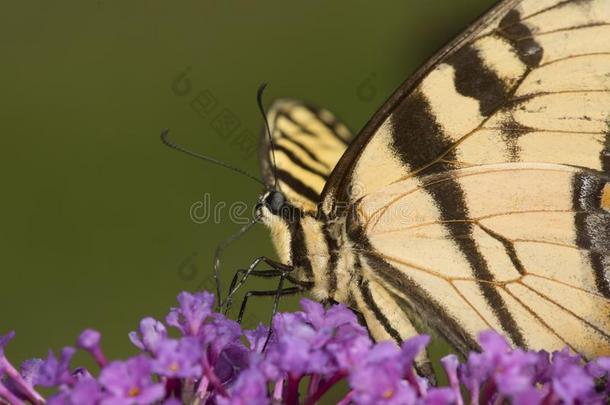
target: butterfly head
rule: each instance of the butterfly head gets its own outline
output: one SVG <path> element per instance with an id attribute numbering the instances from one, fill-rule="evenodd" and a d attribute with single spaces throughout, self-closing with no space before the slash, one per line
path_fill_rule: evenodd
<path id="1" fill-rule="evenodd" d="M 275 222 L 282 222 L 286 224 L 292 223 L 299 217 L 301 217 L 301 211 L 297 208 L 293 206 L 282 192 L 276 189 L 272 189 L 262 194 L 259 198 L 256 207 L 256 216 L 264 223 L 268 225 Z"/>
<path id="2" fill-rule="evenodd" d="M 261 201 L 259 203 L 262 207 L 263 206 L 274 215 L 278 215 L 282 209 L 286 204 L 286 199 L 282 192 L 275 190 L 267 192 L 261 197 Z"/>
<path id="3" fill-rule="evenodd" d="M 290 247 L 291 244 L 292 232 L 299 221 L 300 211 L 291 205 L 289 201 L 281 191 L 272 188 L 260 196 L 256 205 L 256 218 L 270 230 L 272 236 L 272 240 L 281 262 L 287 264 L 292 264 L 292 255 Z"/>
<path id="4" fill-rule="evenodd" d="M 270 190 L 261 195 L 258 200 L 256 207 L 256 216 L 260 218 L 264 224 L 277 220 L 282 220 L 284 213 L 288 206 L 287 201 L 283 193 L 277 190 Z"/>

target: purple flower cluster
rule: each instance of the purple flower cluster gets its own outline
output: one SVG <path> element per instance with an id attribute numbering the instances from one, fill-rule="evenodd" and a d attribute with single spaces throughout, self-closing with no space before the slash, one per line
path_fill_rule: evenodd
<path id="1" fill-rule="evenodd" d="M 454 354 L 441 359 L 448 386 L 434 386 L 415 372 L 414 365 L 430 340 L 424 335 L 415 337 L 398 346 L 391 342 L 373 343 L 352 312 L 341 304 L 328 308 L 307 299 L 302 300 L 302 312 L 280 313 L 273 318 L 271 338 L 267 327 L 260 325 L 254 330 L 242 330 L 238 324 L 213 311 L 214 296 L 208 293 L 183 293 L 178 296 L 179 307 L 171 309 L 164 323 L 152 318 L 142 319 L 137 332 L 130 332 L 129 338 L 141 353 L 124 361 L 107 361 L 100 344 L 100 333 L 86 329 L 77 340 L 77 348 L 89 353 L 100 368 L 96 376 L 84 368 L 73 368 L 70 363 L 76 349 L 68 346 L 57 356 L 51 351 L 47 358 L 26 361 L 18 371 L 5 357 L 4 348 L 14 336 L 12 332 L 0 338 L 0 402 L 18 405 L 27 403 L 56 405 L 73 404 L 210 404 L 229 405 L 264 404 L 311 405 L 328 402 L 324 395 L 343 380 L 347 389 L 340 404 L 489 404 L 493 403 L 540 404 L 607 403 L 610 396 L 610 358 L 599 358 L 588 363 L 566 350 L 552 353 L 512 349 L 503 337 L 494 332 L 483 332 L 479 339 L 481 352 L 472 352 L 462 364 Z M 51 388 L 55 392 L 46 400 L 37 391 L 39 387 Z M 169 337 L 166 325 L 176 328 L 181 334 L 178 338 Z"/>

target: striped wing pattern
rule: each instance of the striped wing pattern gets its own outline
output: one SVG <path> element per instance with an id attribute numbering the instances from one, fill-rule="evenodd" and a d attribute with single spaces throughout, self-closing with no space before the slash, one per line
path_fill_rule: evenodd
<path id="1" fill-rule="evenodd" d="M 363 198 L 357 206 L 356 225 L 366 237 L 369 245 L 362 254 L 362 270 L 402 307 L 416 310 L 425 325 L 438 331 L 459 348 L 466 350 L 474 344 L 474 337 L 479 331 L 492 328 L 501 331 L 516 344 L 531 348 L 560 349 L 567 346 L 586 355 L 608 354 L 610 338 L 610 305 L 606 274 L 596 273 L 595 257 L 607 266 L 610 262 L 610 240 L 607 236 L 610 229 L 610 204 L 602 202 L 610 196 L 610 176 L 564 165 L 523 163 L 478 166 L 426 176 L 415 181 L 410 179 L 401 181 Z M 440 195 L 450 195 L 456 183 L 462 189 L 469 212 L 467 217 L 443 218 L 442 209 L 434 200 Z M 377 305 L 381 308 L 390 308 L 395 304 L 379 295 Z M 580 233 L 577 223 L 583 224 L 584 234 Z"/>
<path id="2" fill-rule="evenodd" d="M 337 201 L 350 201 L 353 212 L 350 236 L 359 257 L 360 279 L 352 295 L 377 338 L 405 338 L 423 327 L 433 327 L 463 352 L 475 347 L 476 332 L 490 327 L 504 332 L 515 344 L 525 347 L 553 349 L 567 346 L 588 356 L 610 352 L 610 132 L 610 0 L 510 0 L 501 2 L 470 31 L 447 48 L 428 68 L 400 88 L 359 136 L 337 166 L 324 191 L 324 208 L 328 216 L 343 214 L 335 209 Z M 347 190 L 359 190 L 349 196 Z"/>
<path id="3" fill-rule="evenodd" d="M 348 128 L 337 120 L 334 115 L 327 110 L 318 108 L 303 102 L 289 99 L 281 99 L 274 102 L 267 115 L 274 147 L 270 148 L 268 138 L 264 133 L 262 138 L 261 159 L 263 174 L 266 183 L 271 186 L 274 182 L 273 163 L 274 163 L 280 189 L 292 204 L 308 212 L 315 211 L 320 200 L 320 195 L 331 172 L 347 148 L 352 136 Z"/>

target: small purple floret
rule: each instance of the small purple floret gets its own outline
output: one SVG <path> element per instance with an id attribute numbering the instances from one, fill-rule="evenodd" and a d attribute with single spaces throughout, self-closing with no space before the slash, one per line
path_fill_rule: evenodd
<path id="1" fill-rule="evenodd" d="M 187 292 L 183 292 L 178 295 L 179 308 L 171 308 L 170 313 L 166 316 L 166 321 L 168 325 L 176 327 L 186 336 L 198 336 L 201 328 L 206 319 L 211 315 L 214 302 L 214 295 L 207 292 L 196 293 L 192 294 Z"/>
<path id="2" fill-rule="evenodd" d="M 75 349 L 71 347 L 66 347 L 62 349 L 59 359 L 55 356 L 53 352 L 49 351 L 47 359 L 42 363 L 38 371 L 38 376 L 34 378 L 34 384 L 46 387 L 50 387 L 66 385 L 70 385 L 75 382 L 75 378 L 72 374 L 70 368 L 70 363 L 75 351 Z"/>
<path id="3" fill-rule="evenodd" d="M 167 339 L 161 342 L 158 346 L 155 359 L 152 362 L 152 371 L 161 376 L 183 378 L 193 378 L 201 376 L 202 371 L 201 362 L 202 351 L 200 343 L 196 338 L 190 337 L 185 337 L 178 340 L 174 339 Z"/>
<path id="4" fill-rule="evenodd" d="M 354 391 L 354 399 L 356 403 L 364 405 L 373 404 L 403 404 L 414 403 L 416 396 L 414 388 L 403 379 L 404 369 L 400 354 L 400 349 L 392 342 L 382 342 L 372 348 L 367 355 L 366 359 L 355 369 L 351 371 L 349 379 L 350 386 Z"/>
<path id="5" fill-rule="evenodd" d="M 125 361 L 116 361 L 112 362 L 102 370 L 99 379 L 100 383 L 107 393 L 107 399 L 104 401 L 108 403 L 135 404 L 147 404 L 161 399 L 165 394 L 164 384 L 158 383 L 154 383 L 152 379 L 152 365 L 150 359 L 143 355 L 140 355 L 129 359 Z"/>
<path id="6" fill-rule="evenodd" d="M 231 390 L 229 397 L 218 397 L 218 405 L 266 405 L 270 403 L 268 395 L 267 384 L 267 380 L 261 371 L 255 368 L 250 368 L 242 372 Z"/>
<path id="7" fill-rule="evenodd" d="M 81 334 L 77 340 L 77 347 L 78 347 L 90 353 L 98 365 L 98 366 L 103 367 L 108 363 L 104 355 L 100 345 L 101 338 L 101 334 L 97 331 L 92 329 L 85 329 Z"/>
<path id="8" fill-rule="evenodd" d="M 247 330 L 243 332 L 248 342 L 250 350 L 253 352 L 262 353 L 265 343 L 269 334 L 269 328 L 265 325 L 261 323 L 253 330 Z"/>
<path id="9" fill-rule="evenodd" d="M 146 318 L 142 319 L 139 326 L 138 332 L 133 331 L 128 334 L 129 338 L 134 345 L 140 349 L 154 355 L 160 343 L 167 338 L 167 330 L 163 324 L 155 319 L 147 316 Z"/>
<path id="10" fill-rule="evenodd" d="M 101 387 L 97 381 L 91 378 L 87 378 L 77 382 L 71 389 L 66 389 L 59 393 L 49 398 L 47 405 L 94 405 L 98 404 L 102 401 L 104 396 Z"/>

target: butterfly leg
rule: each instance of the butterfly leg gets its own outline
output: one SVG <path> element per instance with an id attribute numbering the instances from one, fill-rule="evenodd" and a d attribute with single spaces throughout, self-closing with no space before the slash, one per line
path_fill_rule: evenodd
<path id="1" fill-rule="evenodd" d="M 281 276 L 282 272 L 278 270 L 270 269 L 264 270 L 256 270 L 249 272 L 249 275 L 262 278 L 272 278 Z M 238 269 L 235 274 L 230 285 L 229 292 L 234 290 L 238 280 L 239 279 L 241 284 L 243 284 L 239 278 L 241 276 L 242 278 L 248 271 L 248 269 Z"/>
<path id="2" fill-rule="evenodd" d="M 261 263 L 264 263 L 271 267 L 273 270 L 277 272 L 275 275 L 270 275 L 267 277 L 279 276 L 283 273 L 291 272 L 292 267 L 283 264 L 275 261 L 264 256 L 262 256 L 255 259 L 245 271 L 240 279 L 234 284 L 233 282 L 223 306 L 225 306 L 225 314 L 231 304 L 232 299 L 235 294 L 241 287 L 246 281 L 251 274 L 255 271 L 257 266 Z M 235 276 L 234 279 L 235 282 Z"/>
<path id="3" fill-rule="evenodd" d="M 237 321 L 240 323 L 242 322 L 249 298 L 255 296 L 257 297 L 262 296 L 275 296 L 274 305 L 272 311 L 272 318 L 277 311 L 279 303 L 279 297 L 284 296 L 290 295 L 294 295 L 303 291 L 300 287 L 287 287 L 289 288 L 276 289 L 272 290 L 256 291 L 247 291 L 242 301 Z"/>
<path id="4" fill-rule="evenodd" d="M 239 288 L 240 286 L 244 284 L 245 280 L 248 276 L 251 276 L 263 278 L 272 278 L 281 276 L 282 272 L 278 270 L 271 269 L 263 270 L 259 270 L 247 271 L 250 269 L 238 269 L 235 274 L 231 282 L 229 290 L 229 294 L 226 301 L 223 313 L 226 315 L 230 309 L 233 302 L 232 298 Z M 236 286 L 239 279 L 239 286 Z"/>
<path id="5" fill-rule="evenodd" d="M 249 297 L 254 296 L 274 296 L 274 300 L 271 317 L 270 318 L 269 325 L 270 325 L 265 343 L 263 347 L 263 351 L 265 350 L 272 334 L 272 321 L 274 316 L 277 312 L 279 307 L 279 300 L 281 296 L 292 295 L 298 294 L 304 290 L 299 286 L 293 287 L 283 288 L 283 284 L 286 278 L 286 273 L 284 272 L 280 275 L 280 279 L 278 283 L 278 287 L 274 290 L 260 291 L 248 291 L 243 299 L 238 318 L 238 322 L 241 324 L 248 300 Z"/>

